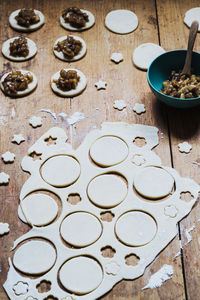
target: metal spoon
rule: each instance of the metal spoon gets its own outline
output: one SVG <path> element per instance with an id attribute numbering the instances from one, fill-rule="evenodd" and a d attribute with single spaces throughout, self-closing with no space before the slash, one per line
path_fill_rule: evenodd
<path id="1" fill-rule="evenodd" d="M 188 41 L 187 55 L 186 56 L 185 63 L 183 69 L 181 73 L 190 75 L 191 73 L 191 65 L 192 53 L 194 45 L 194 44 L 196 37 L 198 31 L 199 25 L 198 21 L 193 21 L 193 23 L 191 25 Z"/>

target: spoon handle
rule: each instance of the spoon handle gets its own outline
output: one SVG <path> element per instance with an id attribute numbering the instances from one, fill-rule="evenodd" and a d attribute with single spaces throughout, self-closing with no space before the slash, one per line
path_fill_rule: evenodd
<path id="1" fill-rule="evenodd" d="M 191 66 L 192 52 L 194 45 L 194 44 L 198 30 L 199 25 L 198 21 L 193 21 L 193 24 L 192 22 L 189 35 L 188 44 L 187 53 L 184 68 L 183 66 L 182 74 L 190 74 L 191 72 Z"/>

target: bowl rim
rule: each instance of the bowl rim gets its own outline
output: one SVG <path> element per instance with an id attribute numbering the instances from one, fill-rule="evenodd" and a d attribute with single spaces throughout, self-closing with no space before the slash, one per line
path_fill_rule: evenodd
<path id="1" fill-rule="evenodd" d="M 187 50 L 185 49 L 177 49 L 173 50 L 167 51 L 161 54 L 154 59 L 149 66 L 147 72 L 147 80 L 151 88 L 157 92 L 160 96 L 163 96 L 169 99 L 170 100 L 174 100 L 184 102 L 196 101 L 200 99 L 200 95 L 199 97 L 191 98 L 183 98 L 172 97 L 161 92 L 154 87 L 151 82 L 149 74 L 150 74 L 150 70 L 154 62 L 162 56 L 163 56 L 169 53 L 180 52 L 187 52 Z M 194 53 L 200 56 L 200 52 L 195 51 L 191 51 Z"/>

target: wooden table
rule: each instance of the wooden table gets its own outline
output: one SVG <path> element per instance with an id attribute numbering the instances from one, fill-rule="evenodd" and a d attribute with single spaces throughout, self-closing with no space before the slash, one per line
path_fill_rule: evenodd
<path id="1" fill-rule="evenodd" d="M 199 108 L 188 110 L 178 110 L 166 107 L 158 102 L 149 89 L 146 78 L 146 73 L 137 69 L 133 66 L 131 58 L 133 50 L 142 43 L 151 42 L 159 44 L 167 50 L 186 48 L 189 30 L 183 23 L 184 15 L 187 10 L 199 6 L 199 0 L 157 0 L 153 1 L 145 0 L 117 0 L 113 1 L 99 0 L 82 0 L 67 1 L 67 7 L 76 6 L 87 9 L 95 15 L 96 23 L 93 28 L 78 34 L 86 41 L 88 50 L 86 57 L 70 65 L 83 71 L 88 79 L 87 89 L 79 96 L 72 99 L 64 99 L 55 95 L 49 86 L 50 76 L 68 64 L 59 60 L 53 55 L 52 48 L 54 42 L 58 37 L 68 34 L 59 24 L 59 15 L 66 6 L 66 1 L 39 0 L 41 1 L 29 1 L 28 7 L 32 7 L 40 10 L 44 13 L 46 20 L 45 24 L 41 29 L 27 35 L 36 42 L 38 49 L 36 57 L 26 62 L 20 63 L 14 63 L 1 56 L 1 74 L 16 68 L 31 70 L 36 74 L 39 82 L 36 90 L 28 96 L 18 99 L 10 99 L 1 92 L 0 105 L 0 155 L 8 150 L 16 154 L 15 164 L 5 164 L 0 161 L 0 170 L 9 174 L 11 179 L 8 186 L 0 186 L 0 221 L 10 223 L 10 233 L 0 238 L 0 254 L 1 284 L 5 282 L 8 269 L 8 259 L 13 241 L 30 229 L 18 219 L 17 214 L 18 200 L 21 187 L 29 176 L 20 169 L 20 162 L 26 154 L 28 149 L 42 134 L 55 125 L 53 118 L 49 115 L 38 111 L 43 108 L 49 109 L 56 113 L 65 112 L 70 115 L 77 111 L 83 112 L 85 116 L 84 120 L 77 124 L 73 141 L 74 148 L 78 146 L 90 130 L 95 126 L 99 127 L 103 121 L 120 121 L 150 125 L 158 127 L 163 136 L 155 151 L 161 158 L 164 165 L 173 166 L 183 176 L 189 176 L 199 182 L 200 168 L 191 161 L 200 161 L 199 155 L 200 147 Z M 116 285 L 113 290 L 101 299 L 164 300 L 198 300 L 200 296 L 200 240 L 198 236 L 200 232 L 200 225 L 198 221 L 200 210 L 197 204 L 188 217 L 181 221 L 178 227 L 178 235 L 146 270 L 144 276 L 134 281 L 123 281 Z M 137 30 L 127 35 L 118 35 L 110 32 L 104 26 L 104 18 L 109 11 L 122 8 L 134 11 L 139 19 L 139 26 Z M 14 10 L 25 6 L 26 1 L 18 0 L 14 1 L 1 0 L 0 6 L 1 20 L 1 42 L 18 34 L 11 29 L 8 23 L 9 14 Z M 157 289 L 141 291 L 142 287 L 147 283 L 150 276 L 164 264 L 171 264 L 175 270 L 173 278 Z M 179 238 L 186 243 L 185 229 L 196 224 L 195 230 L 191 232 L 192 240 L 183 250 L 182 255 L 174 259 L 175 254 L 179 251 Z M 34 129 L 28 124 L 28 119 L 35 114 L 44 118 L 42 127 Z M 187 155 L 181 154 L 178 150 L 178 142 L 187 141 L 193 146 L 191 154 Z M 115 99 L 124 99 L 128 104 L 126 109 L 120 112 L 112 107 Z M 114 52 L 122 52 L 125 61 L 117 65 L 110 61 L 110 55 Z M 132 109 L 135 102 L 144 103 L 146 107 L 146 113 L 141 115 L 134 113 Z M 11 143 L 13 134 L 22 133 L 27 140 L 19 145 Z M 97 91 L 93 84 L 100 79 L 107 81 L 107 90 Z M 1 286 L 0 291 L 0 300 L 6 300 L 7 296 Z M 63 121 L 57 125 L 63 128 L 70 134 Z M 14 107 L 17 116 L 12 116 L 11 112 Z M 196 43 L 196 51 L 199 44 L 199 34 Z"/>

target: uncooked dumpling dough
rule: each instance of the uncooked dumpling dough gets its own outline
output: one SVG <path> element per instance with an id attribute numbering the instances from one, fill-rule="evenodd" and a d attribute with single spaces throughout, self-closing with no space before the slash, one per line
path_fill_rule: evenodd
<path id="1" fill-rule="evenodd" d="M 88 21 L 84 27 L 78 28 L 71 26 L 70 23 L 66 23 L 63 17 L 62 16 L 61 14 L 60 18 L 60 22 L 61 26 L 68 30 L 73 31 L 82 31 L 90 28 L 94 25 L 95 21 L 95 18 L 93 14 L 89 11 L 82 9 L 81 10 L 82 12 L 87 14 L 88 16 L 89 21 Z"/>
<path id="2" fill-rule="evenodd" d="M 38 23 L 30 25 L 29 27 L 25 27 L 18 24 L 16 19 L 14 18 L 17 16 L 21 9 L 19 9 L 14 11 L 10 14 L 9 19 L 10 26 L 14 29 L 25 32 L 29 32 L 34 31 L 40 28 L 44 23 L 45 19 L 43 13 L 38 10 L 34 9 L 35 14 L 39 16 L 40 20 Z"/>
<path id="3" fill-rule="evenodd" d="M 159 46 L 159 45 L 152 43 L 144 43 L 137 47 L 133 52 L 132 59 L 134 64 L 139 68 L 145 70 L 147 70 L 153 60 L 158 56 L 166 52 L 165 51 L 162 47 Z"/>
<path id="4" fill-rule="evenodd" d="M 157 167 L 146 167 L 142 169 L 136 174 L 136 175 L 134 179 L 134 184 L 135 188 L 139 194 L 140 193 L 143 196 L 152 199 L 156 199 L 161 198 L 168 195 L 172 190 L 174 184 L 174 180 L 173 178 L 168 172 L 161 168 Z"/>
<path id="5" fill-rule="evenodd" d="M 198 31 L 200 31 L 200 7 L 194 7 L 196 8 L 192 8 L 185 13 L 184 23 L 189 27 L 191 27 L 191 25 L 193 21 L 197 21 L 199 22 L 199 26 Z"/>
<path id="6" fill-rule="evenodd" d="M 63 265 L 60 270 L 59 277 L 60 280 L 63 286 L 68 290 L 76 294 L 86 294 L 92 291 L 97 288 L 100 284 L 103 278 L 102 268 L 101 267 L 97 261 L 93 259 L 86 256 L 78 256 L 72 258 L 63 264 Z"/>
<path id="7" fill-rule="evenodd" d="M 113 32 L 121 34 L 125 34 L 129 33 L 133 31 L 137 28 L 138 24 L 138 19 L 135 13 L 129 10 L 121 9 L 119 10 L 114 10 L 110 12 L 106 15 L 105 22 L 106 27 Z"/>

